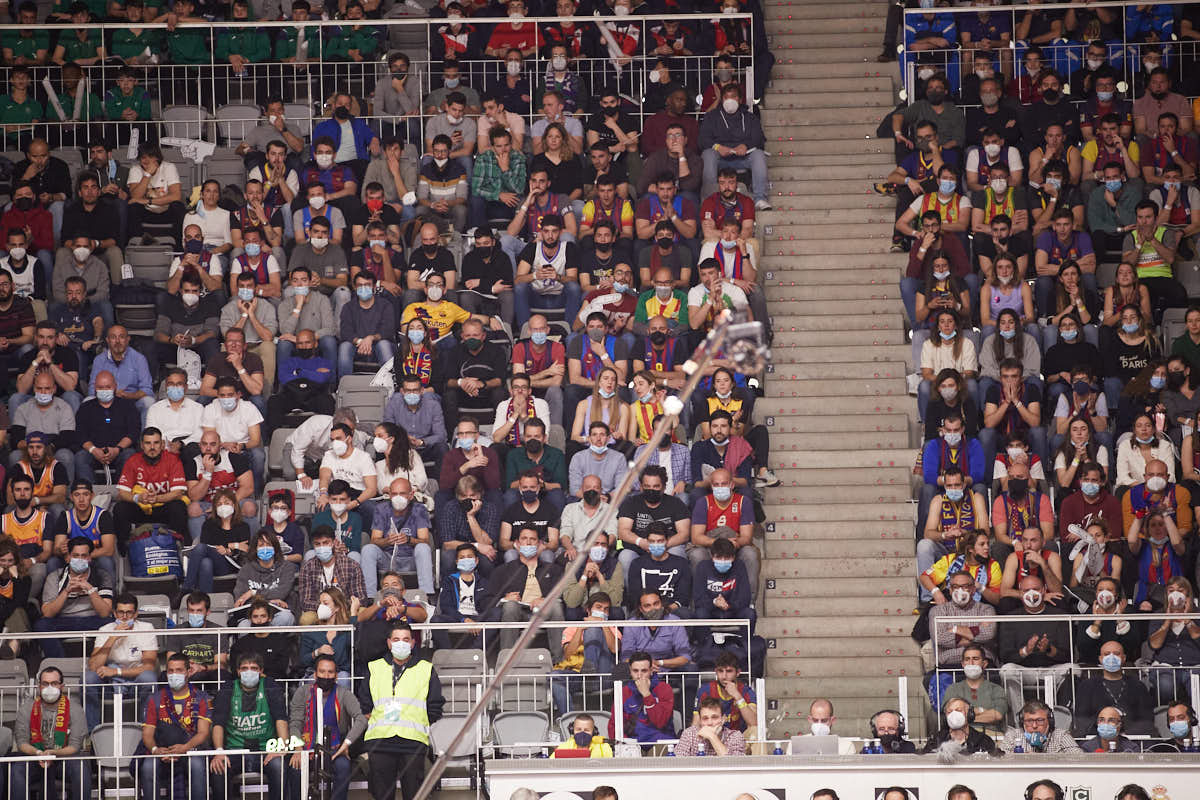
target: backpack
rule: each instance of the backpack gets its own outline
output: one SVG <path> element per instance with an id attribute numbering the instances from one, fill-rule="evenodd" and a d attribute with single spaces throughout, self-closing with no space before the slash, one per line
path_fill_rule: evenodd
<path id="1" fill-rule="evenodd" d="M 128 557 L 132 577 L 147 578 L 160 578 L 172 576 L 182 579 L 184 575 L 180 550 L 180 544 L 183 539 L 182 535 L 160 524 L 153 523 L 139 526 L 133 530 L 128 546 Z"/>

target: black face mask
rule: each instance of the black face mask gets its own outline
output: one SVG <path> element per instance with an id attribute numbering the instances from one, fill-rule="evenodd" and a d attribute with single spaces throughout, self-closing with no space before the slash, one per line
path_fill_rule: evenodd
<path id="1" fill-rule="evenodd" d="M 435 243 L 435 244 L 422 244 L 422 250 L 424 254 L 430 257 L 435 256 L 439 248 L 439 245 Z"/>
<path id="2" fill-rule="evenodd" d="M 598 242 L 594 244 L 594 248 L 597 253 L 608 253 L 612 247 L 611 243 L 598 243 Z"/>
<path id="3" fill-rule="evenodd" d="M 586 490 L 583 494 L 583 499 L 586 504 L 590 506 L 595 506 L 599 504 L 601 497 L 600 491 L 592 489 L 594 490 Z"/>
<path id="4" fill-rule="evenodd" d="M 673 238 L 662 237 L 656 240 L 659 248 L 664 251 L 669 251 L 673 246 Z"/>
<path id="5" fill-rule="evenodd" d="M 468 513 L 473 506 L 473 501 L 470 499 L 460 499 L 459 502 L 460 507 L 464 513 Z"/>
<path id="6" fill-rule="evenodd" d="M 617 107 L 606 107 L 603 109 L 605 116 L 610 118 L 614 118 L 618 116 L 620 112 L 619 106 Z"/>
<path id="7" fill-rule="evenodd" d="M 19 210 L 26 211 L 32 208 L 34 202 L 33 198 L 27 197 L 16 198 L 13 205 Z"/>
<path id="8" fill-rule="evenodd" d="M 1057 102 L 1061 95 L 1060 91 L 1056 89 L 1048 89 L 1043 91 L 1042 95 L 1044 100 L 1049 103 Z"/>
<path id="9" fill-rule="evenodd" d="M 1169 387 L 1174 390 L 1181 388 L 1185 380 L 1185 374 L 1181 371 L 1169 371 L 1167 381 Z"/>
<path id="10" fill-rule="evenodd" d="M 537 502 L 539 495 L 538 491 L 534 490 L 525 490 L 520 493 L 522 502 L 527 504 L 531 504 Z"/>
<path id="11" fill-rule="evenodd" d="M 662 501 L 663 495 L 663 490 L 659 489 L 648 489 L 643 491 L 644 496 L 646 501 L 651 504 L 656 504 Z"/>
<path id="12" fill-rule="evenodd" d="M 944 92 L 940 91 L 934 91 L 930 92 L 927 92 L 926 98 L 929 103 L 933 105 L 939 105 L 944 101 L 946 96 Z"/>
<path id="13" fill-rule="evenodd" d="M 879 738 L 882 747 L 885 753 L 891 753 L 898 752 L 901 741 L 897 735 L 893 734 L 882 734 Z"/>
<path id="14" fill-rule="evenodd" d="M 1008 486 L 1010 497 L 1019 500 L 1024 498 L 1028 492 L 1028 479 L 1020 479 L 1010 478 Z"/>
<path id="15" fill-rule="evenodd" d="M 485 261 L 490 259 L 493 250 L 492 246 L 481 246 L 477 245 L 474 249 L 479 255 Z"/>
<path id="16" fill-rule="evenodd" d="M 573 739 L 577 748 L 589 748 L 593 738 L 593 735 L 589 733 L 580 731 L 573 734 Z"/>
<path id="17" fill-rule="evenodd" d="M 339 106 L 334 111 L 334 117 L 340 121 L 347 121 L 352 117 L 349 109 L 343 106 Z"/>
<path id="18" fill-rule="evenodd" d="M 667 342 L 668 336 L 666 332 L 662 331 L 652 331 L 649 335 L 650 340 L 653 345 L 657 347 L 661 347 Z"/>
<path id="19" fill-rule="evenodd" d="M 319 677 L 315 679 L 315 686 L 325 694 L 328 694 L 335 691 L 336 685 L 336 678 L 321 678 Z"/>
<path id="20" fill-rule="evenodd" d="M 399 70 L 391 72 L 391 78 L 398 80 L 402 80 L 406 78 L 408 74 L 406 70 Z"/>
<path id="21" fill-rule="evenodd" d="M 536 456 L 542 452 L 544 448 L 544 443 L 540 440 L 528 440 L 525 444 L 525 448 L 527 453 L 532 456 Z"/>
<path id="22" fill-rule="evenodd" d="M 307 359 L 314 357 L 318 353 L 318 348 L 300 348 L 295 350 L 296 355 L 300 358 Z"/>
<path id="23" fill-rule="evenodd" d="M 464 345 L 470 352 L 475 353 L 482 349 L 483 345 L 483 339 L 469 338 L 464 340 Z"/>

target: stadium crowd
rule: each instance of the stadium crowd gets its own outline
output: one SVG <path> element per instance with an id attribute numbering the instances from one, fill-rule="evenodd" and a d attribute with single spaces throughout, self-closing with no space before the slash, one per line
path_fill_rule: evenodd
<path id="1" fill-rule="evenodd" d="M 280 738 L 313 746 L 318 687 L 333 725 L 335 797 L 345 797 L 351 759 L 367 744 L 371 795 L 385 798 L 398 773 L 408 797 L 445 702 L 434 665 L 440 652 L 483 647 L 479 632 L 412 633 L 409 624 L 527 620 L 574 559 L 685 378 L 684 365 L 724 310 L 766 321 L 754 215 L 768 208 L 763 132 L 745 74 L 767 61 L 760 20 L 722 15 L 758 9 L 749 2 L 548 4 L 451 2 L 415 12 L 431 21 L 431 62 L 388 49 L 383 14 L 417 9 L 377 2 L 267 3 L 58 3 L 44 21 L 33 2 L 12 7 L 18 28 L 0 36 L 8 91 L 0 100 L 12 194 L 0 220 L 0 442 L 6 511 L 0 519 L 0 660 L 24 659 L 39 689 L 16 713 L 14 752 L 73 755 L 109 716 L 115 687 L 135 697 L 144 754 L 263 747 Z M 578 706 L 584 674 L 626 673 L 626 734 L 639 740 L 680 739 L 681 750 L 745 751 L 741 730 L 755 723 L 754 690 L 737 677 L 751 647 L 746 633 L 715 635 L 708 627 L 620 626 L 621 619 L 751 621 L 761 566 L 751 529 L 763 516 L 755 491 L 779 482 L 767 467 L 768 437 L 753 415 L 758 383 L 718 351 L 695 394 L 549 614 L 552 620 L 614 620 L 613 626 L 548 630 L 557 712 Z M 172 106 L 196 102 L 215 111 L 234 82 L 250 81 L 263 117 L 218 149 L 238 159 L 239 180 L 219 179 L 212 158 L 193 167 L 163 134 Z M 272 793 L 298 791 L 300 755 L 189 757 L 175 774 L 175 795 L 225 794 L 224 776 L 263 771 Z M 294 120 L 270 68 L 311 69 L 325 102 L 310 133 Z M 91 766 L 67 759 L 50 771 L 14 765 L 14 787 L 55 777 L 73 797 L 89 795 Z M 154 798 L 171 762 L 144 758 L 136 766 L 143 798 Z M 168 594 L 174 636 L 156 636 L 162 610 L 139 609 L 150 588 Z M 342 19 L 340 26 L 207 27 L 206 22 Z M 63 657 L 85 630 L 86 674 L 72 677 Z M 717 678 L 684 694 L 664 678 L 704 670 Z M 525 22 L 525 13 L 601 15 L 603 22 Z M 420 712 L 379 705 L 405 689 L 422 696 Z M 516 642 L 519 630 L 505 629 L 487 638 L 488 657 Z M 698 724 L 677 727 L 672 710 L 687 703 Z M 577 740 L 607 733 L 579 715 Z M 470 17 L 510 16 L 512 23 L 473 25 Z M 631 95 L 631 64 L 649 74 Z M 712 20 L 671 18 L 691 10 L 714 13 Z M 39 22 L 71 22 L 76 28 L 38 29 Z M 714 737 L 710 717 L 730 729 Z"/>
<path id="2" fill-rule="evenodd" d="M 875 190 L 897 199 L 892 251 L 909 253 L 900 287 L 911 331 L 923 444 L 915 471 L 920 483 L 916 551 L 921 608 L 913 637 L 923 643 L 927 687 L 939 731 L 929 747 L 953 738 L 969 751 L 1056 752 L 1188 749 L 1197 735 L 1189 675 L 1200 663 L 1200 628 L 1194 618 L 1139 620 L 1140 612 L 1195 614 L 1198 542 L 1193 506 L 1200 504 L 1200 305 L 1188 305 L 1200 292 L 1193 277 L 1200 236 L 1196 125 L 1200 118 L 1194 42 L 1200 34 L 1200 4 L 949 14 L 941 3 L 921 2 L 921 12 L 904 15 L 903 58 L 914 67 L 915 94 L 885 121 L 896 143 L 896 168 Z M 896 712 L 882 712 L 874 719 L 896 733 Z M 879 60 L 896 57 L 893 38 Z M 1062 65 L 1087 56 L 1070 75 Z M 1065 613 L 1074 621 L 1042 620 Z"/>

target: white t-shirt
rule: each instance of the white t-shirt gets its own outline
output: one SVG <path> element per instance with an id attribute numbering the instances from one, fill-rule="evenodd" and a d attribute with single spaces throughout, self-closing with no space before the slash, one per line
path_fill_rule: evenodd
<path id="1" fill-rule="evenodd" d="M 182 183 L 176 166 L 171 161 L 163 161 L 153 176 L 149 179 L 147 196 L 152 197 L 157 193 L 153 190 L 161 190 L 165 191 L 172 185 Z M 140 183 L 145 174 L 140 164 L 133 164 L 130 169 L 127 186 L 131 187 Z M 166 209 L 166 205 L 158 205 L 151 203 L 148 207 L 151 211 L 160 212 Z"/>
<path id="2" fill-rule="evenodd" d="M 146 426 L 158 428 L 167 442 L 182 437 L 186 443 L 197 443 L 200 439 L 204 407 L 194 400 L 184 397 L 178 410 L 172 408 L 169 400 L 164 399 L 157 402 L 147 411 Z"/>
<path id="3" fill-rule="evenodd" d="M 280 272 L 278 263 L 272 254 L 265 255 L 268 275 L 272 274 L 276 274 Z M 230 266 L 230 275 L 235 277 L 242 272 L 242 268 L 240 259 L 234 259 Z"/>
<path id="4" fill-rule="evenodd" d="M 414 491 L 423 493 L 427 491 L 428 476 L 421 458 L 414 448 L 411 452 L 410 461 L 410 468 L 401 467 L 394 473 L 389 471 L 386 458 L 374 462 L 378 491 L 382 497 L 389 495 L 391 482 L 402 477 L 409 481 Z"/>
<path id="5" fill-rule="evenodd" d="M 1002 148 L 1001 155 L 1001 161 L 1006 158 L 1010 173 L 1024 169 L 1023 161 L 1017 148 L 1008 145 L 1006 155 Z M 981 158 L 986 158 L 981 146 L 973 146 L 967 151 L 966 172 L 978 172 Z"/>
<path id="6" fill-rule="evenodd" d="M 200 227 L 203 233 L 205 244 L 213 249 L 231 243 L 231 215 L 229 211 L 219 206 L 215 209 L 206 209 L 201 202 L 194 211 L 185 215 L 183 222 L 183 227 L 185 231 L 188 225 L 196 225 Z"/>
<path id="7" fill-rule="evenodd" d="M 205 406 L 201 420 L 202 427 L 216 429 L 223 443 L 248 443 L 250 426 L 263 423 L 263 417 L 256 407 L 248 401 L 240 400 L 232 412 L 223 412 L 218 399 L 214 399 L 209 405 Z"/>
<path id="8" fill-rule="evenodd" d="M 737 286 L 727 281 L 722 281 L 722 292 L 726 307 L 731 307 L 738 310 L 744 310 L 748 308 L 748 301 L 744 292 Z M 702 283 L 691 288 L 688 293 L 688 307 L 698 307 L 704 305 L 708 298 L 708 290 Z"/>
<path id="9" fill-rule="evenodd" d="M 156 635 L 141 632 L 154 630 L 152 623 L 140 620 L 134 620 L 131 632 L 117 631 L 115 622 L 106 623 L 99 630 L 103 632 L 112 632 L 119 638 L 110 649 L 106 665 L 120 667 L 134 667 L 140 665 L 146 652 L 156 652 L 158 648 Z M 96 648 L 104 647 L 110 637 L 99 637 L 96 642 Z"/>
<path id="10" fill-rule="evenodd" d="M 329 469 L 331 473 L 331 480 L 343 479 L 357 492 L 361 492 L 365 487 L 364 476 L 376 474 L 375 462 L 364 450 L 356 448 L 343 457 L 338 457 L 331 450 L 326 452 L 322 459 L 320 466 L 321 470 Z"/>

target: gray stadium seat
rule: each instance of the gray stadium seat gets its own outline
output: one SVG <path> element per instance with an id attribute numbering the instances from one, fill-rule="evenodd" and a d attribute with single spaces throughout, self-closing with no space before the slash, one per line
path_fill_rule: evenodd
<path id="1" fill-rule="evenodd" d="M 169 276 L 170 266 L 174 258 L 174 250 L 170 245 L 156 244 L 152 245 L 130 244 L 125 249 L 126 260 L 133 269 L 134 277 L 148 282 L 160 288 L 165 288 Z"/>
<path id="2" fill-rule="evenodd" d="M 283 476 L 282 469 L 284 454 L 284 444 L 286 440 L 295 430 L 294 428 L 278 428 L 273 431 L 269 445 L 267 460 L 267 478 Z"/>
<path id="3" fill-rule="evenodd" d="M 475 753 L 477 741 L 474 732 L 469 733 L 451 750 L 450 744 L 461 729 L 466 719 L 466 715 L 447 715 L 430 725 L 430 735 L 433 754 L 439 757 L 448 750 L 450 754 L 446 772 L 451 775 L 465 775 L 473 780 L 475 776 Z"/>
<path id="4" fill-rule="evenodd" d="M 1189 261 L 1177 263 L 1174 268 L 1176 277 L 1185 288 L 1190 299 L 1200 298 L 1200 261 Z"/>
<path id="5" fill-rule="evenodd" d="M 1098 263 L 1097 268 L 1096 276 L 1098 287 L 1102 290 L 1115 283 L 1117 267 L 1120 266 L 1116 263 Z"/>
<path id="6" fill-rule="evenodd" d="M 538 711 L 509 711 L 499 713 L 492 721 L 493 741 L 498 745 L 532 744 L 546 742 L 550 727 L 549 719 L 545 713 Z"/>
<path id="7" fill-rule="evenodd" d="M 161 117 L 164 137 L 174 137 L 190 139 L 202 139 L 216 144 L 217 132 L 214 116 L 201 106 L 183 105 L 173 105 L 163 109 Z"/>
<path id="8" fill-rule="evenodd" d="M 248 103 L 235 104 L 231 103 L 220 107 L 216 111 L 217 126 L 219 138 L 222 142 L 231 146 L 244 141 L 248 133 L 256 127 L 261 117 L 259 106 Z"/>
<path id="9" fill-rule="evenodd" d="M 513 669 L 500 685 L 495 696 L 495 706 L 499 711 L 541 710 L 549 707 L 549 688 L 548 677 L 553 665 L 553 660 L 548 650 L 544 648 L 530 648 L 521 653 Z M 497 663 L 503 663 L 511 651 L 506 649 L 500 651 Z M 546 635 L 561 635 L 557 629 Z"/>
<path id="10" fill-rule="evenodd" d="M 473 687 L 481 684 L 485 677 L 486 663 L 484 651 L 475 649 L 438 649 L 433 652 L 432 662 L 442 682 L 449 713 L 464 713 L 472 707 L 475 694 Z"/>
<path id="11" fill-rule="evenodd" d="M 586 711 L 581 710 L 565 713 L 560 716 L 557 723 L 563 742 L 571 739 L 571 726 L 576 717 L 585 713 L 593 719 L 596 731 L 602 735 L 606 735 L 608 725 L 612 715 L 610 711 L 594 711 L 590 710 Z"/>

